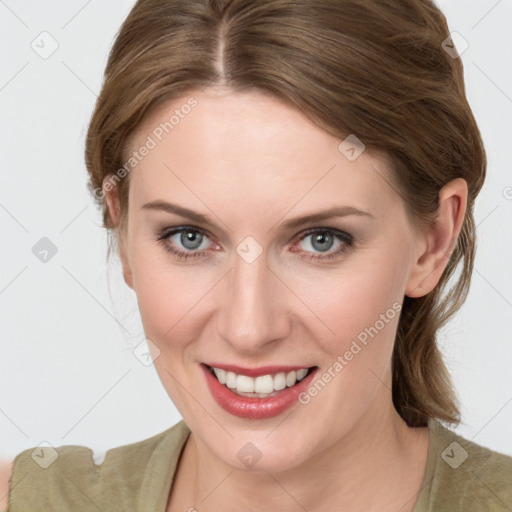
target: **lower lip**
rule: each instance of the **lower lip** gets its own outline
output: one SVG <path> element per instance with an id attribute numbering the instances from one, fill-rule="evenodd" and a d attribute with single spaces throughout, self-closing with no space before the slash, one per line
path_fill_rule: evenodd
<path id="1" fill-rule="evenodd" d="M 240 417 L 248 419 L 263 419 L 273 417 L 282 413 L 298 401 L 298 396 L 307 389 L 318 369 L 314 368 L 305 378 L 293 386 L 285 389 L 276 395 L 267 398 L 247 397 L 238 395 L 222 384 L 217 379 L 205 365 L 201 364 L 210 391 L 217 403 L 225 410 L 231 414 Z"/>

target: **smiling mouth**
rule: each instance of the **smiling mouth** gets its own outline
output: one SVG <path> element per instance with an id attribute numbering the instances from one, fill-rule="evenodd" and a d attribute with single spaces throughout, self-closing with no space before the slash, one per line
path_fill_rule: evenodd
<path id="1" fill-rule="evenodd" d="M 287 372 L 283 371 L 252 377 L 223 369 L 211 366 L 205 364 L 209 371 L 218 381 L 221 384 L 237 395 L 248 397 L 268 398 L 276 395 L 283 391 L 296 385 L 317 368 L 316 366 L 300 368 L 300 369 Z"/>

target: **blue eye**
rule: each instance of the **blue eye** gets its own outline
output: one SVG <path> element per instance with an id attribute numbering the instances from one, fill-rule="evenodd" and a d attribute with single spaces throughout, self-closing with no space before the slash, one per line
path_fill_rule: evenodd
<path id="1" fill-rule="evenodd" d="M 177 237 L 180 244 L 186 249 L 192 251 L 199 249 L 201 245 L 206 239 L 205 235 L 197 231 L 189 229 L 184 229 L 180 231 L 175 233 L 168 238 L 172 241 L 172 237 Z M 172 243 L 176 245 L 176 240 Z"/>
<path id="2" fill-rule="evenodd" d="M 297 257 L 313 260 L 329 260 L 349 250 L 354 244 L 353 236 L 339 230 L 330 228 L 313 228 L 296 237 L 297 242 L 292 246 L 291 253 L 302 253 Z M 182 226 L 174 228 L 163 230 L 156 240 L 163 244 L 165 250 L 179 259 L 199 258 L 207 256 L 208 249 L 212 241 L 205 231 L 199 228 L 187 226 Z M 296 246 L 306 241 L 305 246 L 297 250 Z"/>
<path id="3" fill-rule="evenodd" d="M 329 228 L 314 228 L 302 234 L 299 238 L 299 244 L 310 239 L 305 245 L 304 251 L 314 253 L 308 258 L 311 260 L 315 259 L 324 260 L 332 258 L 340 254 L 345 252 L 352 247 L 354 242 L 352 236 L 341 231 Z M 329 253 L 333 248 L 334 246 L 335 250 Z M 315 253 L 316 250 L 320 252 Z"/>
<path id="4" fill-rule="evenodd" d="M 204 250 L 208 245 L 201 247 L 205 241 L 209 239 L 203 231 L 197 228 L 193 228 L 185 226 L 169 230 L 164 230 L 157 239 L 162 243 L 167 251 L 181 259 L 195 258 L 205 255 L 206 251 Z M 185 251 L 178 248 L 181 246 L 185 249 Z"/>

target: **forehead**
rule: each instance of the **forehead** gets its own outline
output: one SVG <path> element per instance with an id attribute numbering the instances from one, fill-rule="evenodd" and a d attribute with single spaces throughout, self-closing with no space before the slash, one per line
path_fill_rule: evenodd
<path id="1" fill-rule="evenodd" d="M 184 95 L 161 105 L 139 126 L 132 139 L 130 151 L 139 151 L 145 146 L 149 148 L 131 172 L 130 193 L 137 204 L 154 199 L 173 199 L 187 195 L 197 204 L 197 198 L 207 197 L 225 208 L 227 201 L 244 204 L 244 208 L 254 207 L 260 210 L 265 204 L 274 205 L 279 202 L 284 208 L 300 201 L 302 208 L 317 204 L 320 199 L 332 206 L 336 203 L 348 204 L 380 214 L 398 199 L 392 186 L 389 165 L 382 155 L 375 156 L 366 150 L 354 161 L 349 160 L 338 147 L 343 140 L 325 132 L 299 111 L 278 99 L 257 91 L 243 92 L 209 89 Z"/>

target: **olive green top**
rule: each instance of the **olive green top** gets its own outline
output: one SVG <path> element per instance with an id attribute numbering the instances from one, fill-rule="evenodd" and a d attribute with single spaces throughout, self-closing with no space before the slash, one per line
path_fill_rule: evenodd
<path id="1" fill-rule="evenodd" d="M 94 463 L 92 450 L 83 446 L 70 445 L 53 448 L 49 446 L 28 449 L 15 456 L 7 512 L 25 512 L 54 511 L 107 512 L 124 511 L 165 512 L 177 462 L 190 432 L 186 424 L 182 420 L 169 429 L 145 440 L 111 449 L 106 454 L 104 461 L 98 465 Z M 429 419 L 430 440 L 427 469 L 419 496 L 411 496 L 411 501 L 418 499 L 413 512 L 512 512 L 512 457 L 493 451 L 463 438 L 446 428 L 436 420 Z"/>

